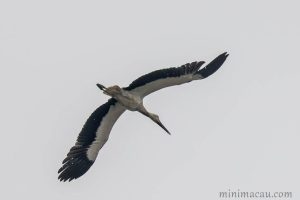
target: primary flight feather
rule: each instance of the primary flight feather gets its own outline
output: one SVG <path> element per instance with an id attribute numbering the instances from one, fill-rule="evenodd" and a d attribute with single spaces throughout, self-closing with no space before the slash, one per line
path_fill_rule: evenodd
<path id="1" fill-rule="evenodd" d="M 156 123 L 169 134 L 171 134 L 162 123 L 157 115 L 146 110 L 143 104 L 143 98 L 151 93 L 166 87 L 182 84 L 195 80 L 203 79 L 209 76 L 218 70 L 225 61 L 228 55 L 226 52 L 217 57 L 203 68 L 200 67 L 204 64 L 204 61 L 188 63 L 176 68 L 175 67 L 154 71 L 139 78 L 132 82 L 128 87 L 122 88 L 118 86 L 106 87 L 100 84 L 96 84 L 105 94 L 111 97 L 106 103 L 102 105 L 93 112 L 87 120 L 78 136 L 76 143 L 70 150 L 66 158 L 62 161 L 63 166 L 58 171 L 59 174 L 58 179 L 61 181 L 70 181 L 79 177 L 88 171 L 96 159 L 99 151 L 107 141 L 111 130 L 114 124 L 122 113 L 126 110 L 137 111 L 148 117 Z"/>

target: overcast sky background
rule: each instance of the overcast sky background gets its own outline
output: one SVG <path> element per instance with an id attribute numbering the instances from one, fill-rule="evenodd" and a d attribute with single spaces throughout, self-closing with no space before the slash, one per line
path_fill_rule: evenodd
<path id="1" fill-rule="evenodd" d="M 131 1 L 37 1 L 4 1 L 0 2 L 0 78 L 1 102 L 0 106 L 1 160 L 0 199 L 64 199 L 149 200 L 164 199 L 183 200 L 217 199 L 220 191 L 234 190 L 249 191 L 293 191 L 295 198 L 299 197 L 300 173 L 300 135 L 299 114 L 300 110 L 299 79 L 300 22 L 299 1 L 254 0 L 250 1 L 229 0 L 225 1 Z M 125 112 L 114 126 L 110 139 L 101 151 L 96 162 L 84 176 L 69 183 L 62 183 L 57 180 L 57 171 L 89 115 L 109 98 L 94 85 L 98 82 L 108 86 L 116 84 L 126 86 L 139 76 L 161 68 L 180 66 L 188 62 L 204 60 L 208 62 L 226 50 L 230 55 L 220 70 L 208 79 L 162 90 L 145 98 L 145 106 L 152 112 L 159 114 L 162 121 L 173 135 L 169 137 L 161 128 L 139 113 Z"/>

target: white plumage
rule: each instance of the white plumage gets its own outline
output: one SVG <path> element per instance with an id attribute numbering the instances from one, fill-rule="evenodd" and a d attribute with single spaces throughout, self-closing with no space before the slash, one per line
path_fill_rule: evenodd
<path id="1" fill-rule="evenodd" d="M 229 54 L 223 53 L 216 58 L 203 68 L 200 67 L 205 63 L 203 61 L 190 63 L 180 66 L 182 67 L 164 69 L 158 70 L 145 75 L 132 82 L 128 87 L 122 88 L 118 86 L 106 87 L 100 84 L 96 85 L 107 95 L 111 97 L 106 103 L 102 105 L 93 112 L 86 122 L 81 131 L 74 146 L 70 150 L 63 162 L 63 166 L 59 170 L 59 180 L 63 181 L 76 179 L 88 171 L 96 159 L 99 151 L 104 145 L 108 139 L 111 130 L 114 124 L 122 113 L 126 110 L 137 111 L 148 117 L 160 126 L 169 134 L 171 134 L 161 122 L 156 114 L 148 112 L 143 103 L 143 98 L 151 93 L 166 87 L 182 84 L 195 80 L 203 79 L 209 76 L 218 70 L 224 62 Z"/>
<path id="2" fill-rule="evenodd" d="M 119 103 L 115 103 L 117 104 L 110 106 L 109 110 L 105 116 L 103 118 L 101 124 L 104 124 L 101 126 L 99 126 L 96 132 L 96 136 L 95 139 L 90 146 L 87 151 L 87 158 L 94 161 L 95 160 L 97 156 L 99 151 L 106 142 L 108 140 L 110 132 L 114 124 L 120 116 L 126 109 L 121 105 Z"/>

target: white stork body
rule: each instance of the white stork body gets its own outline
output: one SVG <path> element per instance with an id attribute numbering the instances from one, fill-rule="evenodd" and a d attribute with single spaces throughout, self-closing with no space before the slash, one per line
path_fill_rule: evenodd
<path id="1" fill-rule="evenodd" d="M 118 86 L 113 86 L 107 88 L 99 84 L 96 85 L 106 94 L 112 97 L 106 103 L 102 105 L 93 112 L 86 122 L 81 131 L 74 146 L 70 150 L 63 162 L 63 166 L 58 170 L 60 180 L 63 181 L 76 179 L 88 171 L 96 159 L 99 151 L 107 141 L 111 130 L 114 124 L 122 113 L 126 110 L 137 111 L 148 117 L 164 129 L 168 134 L 169 132 L 160 121 L 158 115 L 148 112 L 143 104 L 143 98 L 149 94 L 163 88 L 181 84 L 196 80 L 203 79 L 209 76 L 219 69 L 226 59 L 228 55 L 227 53 L 223 53 L 213 60 L 206 67 L 199 69 L 205 62 L 195 62 L 186 64 L 176 68 L 169 68 L 155 71 L 145 75 L 132 82 L 128 87 L 122 88 Z"/>
<path id="2" fill-rule="evenodd" d="M 142 98 L 139 94 L 135 94 L 134 92 L 125 90 L 121 88 L 118 86 L 113 86 L 109 88 L 108 87 L 105 91 L 104 89 L 104 94 L 106 94 L 114 98 L 115 99 L 123 106 L 128 110 L 132 111 L 136 111 L 141 107 L 143 103 L 143 99 Z M 108 89 L 117 90 L 118 93 L 116 95 L 112 95 L 108 93 Z M 101 89 L 103 86 L 99 88 Z M 96 85 L 101 85 L 99 84 L 98 84 Z"/>

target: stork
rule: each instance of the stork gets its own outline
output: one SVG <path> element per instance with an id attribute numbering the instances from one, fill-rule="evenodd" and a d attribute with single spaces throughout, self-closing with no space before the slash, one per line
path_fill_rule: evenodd
<path id="1" fill-rule="evenodd" d="M 204 61 L 188 63 L 179 67 L 168 68 L 155 71 L 140 77 L 134 81 L 127 87 L 122 88 L 116 85 L 111 87 L 106 87 L 100 84 L 96 84 L 103 92 L 105 94 L 111 97 L 108 101 L 96 109 L 87 120 L 78 136 L 76 143 L 70 150 L 66 158 L 62 161 L 63 166 L 58 171 L 59 174 L 58 179 L 61 181 L 70 181 L 79 177 L 86 173 L 95 161 L 99 151 L 107 141 L 112 128 L 114 124 L 120 116 L 125 110 L 137 111 L 148 117 L 166 131 L 169 135 L 170 133 L 162 123 L 157 115 L 148 111 L 143 104 L 143 98 L 152 93 L 163 88 L 206 78 L 218 70 L 225 61 L 228 55 L 226 52 L 217 57 L 203 68 L 200 67 L 205 63 Z"/>

